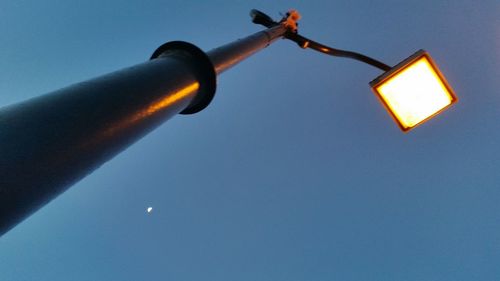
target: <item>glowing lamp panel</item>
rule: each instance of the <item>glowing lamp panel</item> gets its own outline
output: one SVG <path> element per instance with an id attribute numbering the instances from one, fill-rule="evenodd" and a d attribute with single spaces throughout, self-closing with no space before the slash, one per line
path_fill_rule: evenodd
<path id="1" fill-rule="evenodd" d="M 405 65 L 375 85 L 374 89 L 398 123 L 402 130 L 406 131 L 419 124 L 436 114 L 448 106 L 456 100 L 454 95 L 429 58 L 426 55 L 422 54 L 411 62 Z"/>

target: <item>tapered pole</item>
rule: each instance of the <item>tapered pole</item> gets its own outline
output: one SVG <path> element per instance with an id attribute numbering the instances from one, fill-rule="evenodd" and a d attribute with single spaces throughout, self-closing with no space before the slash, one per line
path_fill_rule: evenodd
<path id="1" fill-rule="evenodd" d="M 284 35 L 287 29 L 284 25 L 278 25 L 205 53 L 193 45 L 183 42 L 171 42 L 163 45 L 155 51 L 150 61 L 80 83 L 13 105 L 0 109 L 0 236 L 6 232 L 38 209 L 49 202 L 75 183 L 109 160 L 174 115 L 195 113 L 205 108 L 210 102 L 215 92 L 217 75 L 265 47 Z"/>

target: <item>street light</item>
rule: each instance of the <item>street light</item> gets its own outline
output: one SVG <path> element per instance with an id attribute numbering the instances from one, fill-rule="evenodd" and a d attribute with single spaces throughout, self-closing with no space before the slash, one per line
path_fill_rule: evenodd
<path id="1" fill-rule="evenodd" d="M 416 56 L 393 68 L 379 61 L 359 53 L 332 48 L 299 35 L 297 31 L 297 21 L 300 17 L 296 11 L 291 10 L 278 23 L 260 11 L 251 10 L 252 22 L 264 25 L 267 29 L 206 52 L 189 43 L 177 41 L 165 43 L 156 50 L 149 61 L 58 90 L 29 100 L 0 109 L 0 236 L 47 203 L 164 122 L 176 114 L 193 114 L 207 108 L 216 92 L 217 78 L 220 74 L 281 38 L 292 40 L 301 47 L 315 50 L 328 55 L 355 59 L 386 71 L 373 85 L 386 106 L 391 109 L 405 131 L 429 118 L 450 105 L 456 98 L 428 56 Z M 395 104 L 403 104 L 403 95 L 395 91 L 410 74 L 420 73 L 420 64 L 436 71 L 431 75 L 418 75 L 431 81 L 430 92 L 439 94 L 439 84 L 447 90 L 448 98 L 441 96 L 438 102 L 424 90 L 424 98 L 412 96 L 413 100 L 431 102 L 432 106 L 417 114 L 410 102 L 404 102 L 406 110 L 413 109 L 409 115 L 400 110 Z M 404 116 L 418 116 L 411 119 Z M 422 85 L 418 82 L 410 85 Z"/>
<path id="2" fill-rule="evenodd" d="M 398 124 L 402 131 L 406 132 L 430 119 L 445 110 L 458 100 L 452 89 L 428 53 L 422 49 L 393 67 L 362 54 L 350 51 L 336 49 L 319 43 L 300 35 L 296 32 L 288 32 L 284 37 L 295 42 L 304 49 L 308 48 L 331 56 L 351 58 L 381 69 L 384 73 L 369 83 L 372 88 L 390 114 Z M 267 20 L 256 22 L 269 27 L 274 26 L 279 23 L 273 22 L 267 15 L 260 15 Z M 257 14 L 262 12 L 254 11 L 253 13 Z"/>
<path id="3" fill-rule="evenodd" d="M 423 50 L 419 50 L 414 54 L 372 81 L 370 84 L 373 90 L 403 131 L 406 132 L 428 120 L 443 111 L 458 100 L 452 89 L 447 82 L 428 53 Z"/>

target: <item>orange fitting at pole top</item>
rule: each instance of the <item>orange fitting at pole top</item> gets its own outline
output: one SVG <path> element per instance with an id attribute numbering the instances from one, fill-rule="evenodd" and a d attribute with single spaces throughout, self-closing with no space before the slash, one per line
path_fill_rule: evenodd
<path id="1" fill-rule="evenodd" d="M 290 9 L 286 14 L 286 17 L 283 19 L 282 24 L 283 24 L 290 30 L 295 33 L 297 33 L 298 28 L 298 24 L 297 21 L 300 20 L 301 16 L 298 12 L 298 11 L 294 9 Z"/>

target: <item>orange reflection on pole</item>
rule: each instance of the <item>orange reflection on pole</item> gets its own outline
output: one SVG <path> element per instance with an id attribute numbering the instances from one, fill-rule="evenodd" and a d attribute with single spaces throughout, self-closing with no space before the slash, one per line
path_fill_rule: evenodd
<path id="1" fill-rule="evenodd" d="M 95 135 L 91 138 L 80 144 L 80 149 L 84 149 L 87 147 L 91 147 L 103 142 L 114 137 L 116 135 L 125 132 L 130 128 L 140 124 L 142 120 L 153 116 L 170 107 L 175 105 L 176 103 L 182 104 L 181 100 L 185 99 L 184 107 L 188 106 L 191 100 L 190 96 L 195 96 L 200 86 L 199 82 L 195 81 L 187 86 L 185 86 L 178 90 L 152 103 L 152 104 L 136 113 L 112 123 L 106 124 L 99 134 Z"/>
<path id="2" fill-rule="evenodd" d="M 153 104 L 143 113 L 143 115 L 148 116 L 167 107 L 168 107 L 173 104 L 191 94 L 195 92 L 199 89 L 200 85 L 198 82 L 195 82 L 185 87 L 173 94 L 168 96 Z"/>

